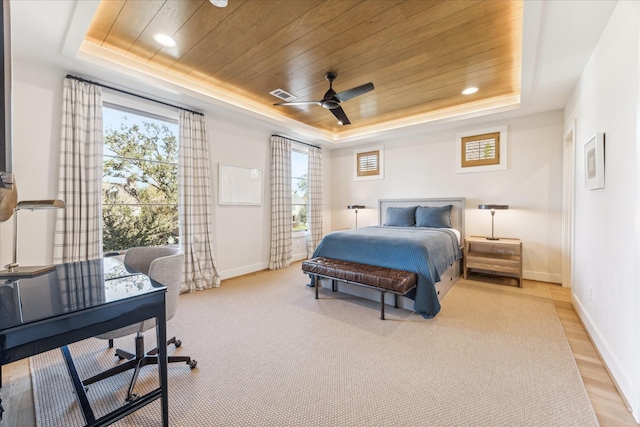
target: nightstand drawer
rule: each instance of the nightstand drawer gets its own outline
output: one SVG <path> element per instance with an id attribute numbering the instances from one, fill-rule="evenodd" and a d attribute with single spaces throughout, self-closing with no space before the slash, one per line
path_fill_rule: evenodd
<path id="1" fill-rule="evenodd" d="M 464 278 L 466 278 L 471 269 L 487 272 L 497 275 L 506 275 L 517 278 L 518 286 L 522 287 L 522 244 L 519 239 L 508 238 L 493 240 L 482 237 L 470 236 L 465 239 L 464 252 Z"/>
<path id="2" fill-rule="evenodd" d="M 467 268 L 479 269 L 482 270 L 518 274 L 520 273 L 520 261 L 518 260 L 502 258 L 486 257 L 477 257 L 469 256 L 466 264 Z"/>

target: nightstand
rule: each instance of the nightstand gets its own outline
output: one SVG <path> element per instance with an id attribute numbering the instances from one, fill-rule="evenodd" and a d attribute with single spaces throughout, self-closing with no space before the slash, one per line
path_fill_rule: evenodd
<path id="1" fill-rule="evenodd" d="M 466 279 L 471 269 L 489 272 L 495 275 L 514 278 L 517 279 L 518 286 L 522 288 L 522 244 L 520 239 L 506 238 L 501 238 L 498 240 L 490 240 L 485 237 L 473 236 L 469 236 L 465 238 L 464 252 L 464 263 L 463 276 Z"/>

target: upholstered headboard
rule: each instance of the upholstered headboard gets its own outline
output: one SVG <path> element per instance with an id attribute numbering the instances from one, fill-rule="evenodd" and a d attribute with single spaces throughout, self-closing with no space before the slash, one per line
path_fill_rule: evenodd
<path id="1" fill-rule="evenodd" d="M 386 220 L 386 212 L 388 207 L 408 207 L 415 206 L 436 207 L 448 205 L 452 205 L 451 216 L 451 222 L 452 226 L 460 231 L 462 240 L 465 236 L 464 223 L 464 215 L 466 203 L 465 198 L 434 198 L 394 199 L 382 199 L 378 200 L 379 221 L 379 225 L 383 225 Z"/>

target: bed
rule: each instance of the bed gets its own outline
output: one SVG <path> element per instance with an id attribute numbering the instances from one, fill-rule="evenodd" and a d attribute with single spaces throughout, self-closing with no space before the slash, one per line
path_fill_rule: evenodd
<path id="1" fill-rule="evenodd" d="M 430 198 L 426 199 L 382 199 L 378 201 L 379 225 L 332 232 L 323 237 L 312 257 L 323 257 L 402 270 L 418 272 L 418 284 L 415 290 L 403 297 L 398 297 L 398 306 L 415 312 L 426 318 L 433 318 L 440 310 L 440 300 L 451 288 L 460 277 L 461 239 L 464 234 L 464 220 L 465 198 Z M 379 300 L 379 293 L 373 290 L 347 284 L 342 284 L 339 291 L 374 300 Z M 331 286 L 329 281 L 320 281 L 319 285 L 325 287 Z"/>

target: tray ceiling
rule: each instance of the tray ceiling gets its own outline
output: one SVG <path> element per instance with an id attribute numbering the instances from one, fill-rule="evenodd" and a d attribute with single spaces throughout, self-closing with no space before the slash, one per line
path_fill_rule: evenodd
<path id="1" fill-rule="evenodd" d="M 85 45 L 113 61 L 179 83 L 204 88 L 211 96 L 227 101 L 236 100 L 245 107 L 269 116 L 283 116 L 337 137 L 344 133 L 396 123 L 415 123 L 518 103 L 520 92 L 522 29 L 522 1 L 496 0 L 478 1 L 380 0 L 229 0 L 226 8 L 217 8 L 206 0 L 102 0 L 85 35 Z M 317 105 L 276 107 L 271 104 L 283 101 L 268 93 L 278 88 L 297 96 L 297 100 L 320 100 L 330 85 L 324 77 L 329 70 L 338 73 L 332 87 L 337 93 L 372 81 L 376 89 L 341 104 L 352 124 L 341 127 L 331 112 Z M 175 47 L 162 47 L 152 37 L 159 32 L 171 36 L 177 43 Z M 464 96 L 460 91 L 469 86 L 479 87 L 477 94 Z"/>

